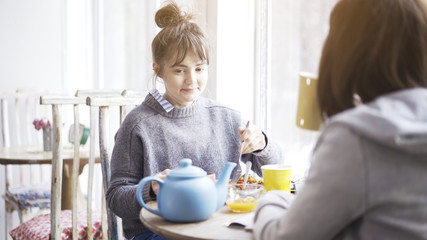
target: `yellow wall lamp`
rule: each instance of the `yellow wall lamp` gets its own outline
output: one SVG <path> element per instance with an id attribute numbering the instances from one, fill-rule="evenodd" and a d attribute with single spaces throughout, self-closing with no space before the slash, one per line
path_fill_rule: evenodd
<path id="1" fill-rule="evenodd" d="M 297 126 L 303 129 L 311 130 L 316 131 L 320 130 L 322 123 L 322 119 L 318 102 L 317 97 L 317 86 L 318 80 L 316 75 L 311 73 L 305 72 L 301 72 L 299 75 L 299 87 L 298 102 L 296 124 Z"/>

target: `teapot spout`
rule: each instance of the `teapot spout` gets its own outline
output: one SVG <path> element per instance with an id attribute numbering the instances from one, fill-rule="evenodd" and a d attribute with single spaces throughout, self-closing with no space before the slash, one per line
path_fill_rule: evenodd
<path id="1" fill-rule="evenodd" d="M 220 176 L 216 184 L 217 198 L 217 205 L 216 210 L 217 210 L 223 206 L 225 202 L 227 195 L 228 189 L 228 185 L 232 170 L 236 167 L 236 163 L 232 162 L 227 162 L 227 163 Z"/>

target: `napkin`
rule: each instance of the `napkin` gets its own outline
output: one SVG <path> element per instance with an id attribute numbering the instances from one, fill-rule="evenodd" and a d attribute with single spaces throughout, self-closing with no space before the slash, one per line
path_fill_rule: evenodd
<path id="1" fill-rule="evenodd" d="M 252 211 L 251 213 L 247 214 L 242 217 L 235 220 L 231 222 L 226 223 L 226 226 L 231 227 L 238 227 L 243 228 L 247 231 L 251 231 L 253 230 L 253 226 L 254 214 Z"/>

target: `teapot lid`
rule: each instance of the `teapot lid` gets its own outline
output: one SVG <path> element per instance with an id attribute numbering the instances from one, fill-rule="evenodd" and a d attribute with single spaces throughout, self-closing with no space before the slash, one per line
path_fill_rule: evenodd
<path id="1" fill-rule="evenodd" d="M 179 167 L 172 170 L 168 175 L 168 176 L 177 177 L 200 177 L 205 176 L 207 175 L 205 171 L 202 169 L 198 167 L 194 166 L 192 166 L 192 160 L 188 158 L 183 158 L 185 159 L 180 160 L 180 165 Z"/>

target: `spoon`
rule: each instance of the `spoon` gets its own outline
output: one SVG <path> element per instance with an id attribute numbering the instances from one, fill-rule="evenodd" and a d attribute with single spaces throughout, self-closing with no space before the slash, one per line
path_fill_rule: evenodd
<path id="1" fill-rule="evenodd" d="M 245 190 L 246 189 L 247 179 L 248 181 L 249 172 L 251 168 L 252 164 L 252 162 L 248 160 L 246 163 L 246 169 L 244 177 L 243 189 Z"/>

